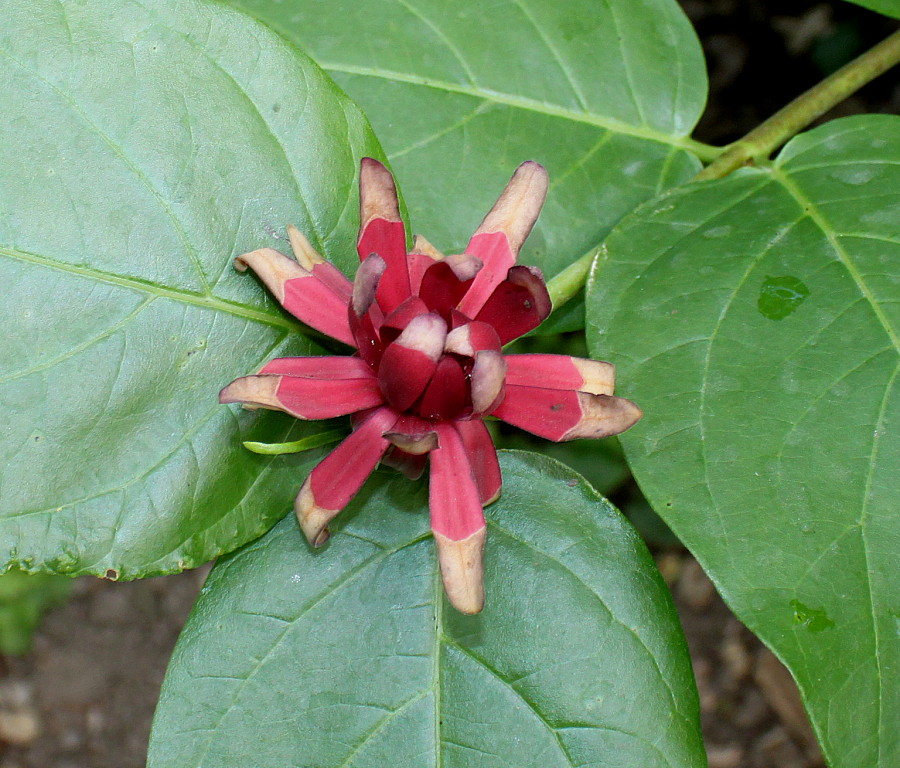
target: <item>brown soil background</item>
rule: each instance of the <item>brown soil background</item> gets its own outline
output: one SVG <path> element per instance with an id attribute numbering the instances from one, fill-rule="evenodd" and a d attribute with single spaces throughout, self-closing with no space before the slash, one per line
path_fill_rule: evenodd
<path id="1" fill-rule="evenodd" d="M 167 660 L 208 568 L 175 576 L 121 585 L 88 578 L 76 580 L 70 601 L 47 614 L 30 653 L 20 658 L 0 657 L 0 768 L 139 768 L 144 765 L 151 719 Z M 822 77 L 892 32 L 898 25 L 850 4 L 775 0 L 681 0 L 704 43 L 711 79 L 710 106 L 695 136 L 710 143 L 724 144 L 739 137 Z M 773 656 L 732 616 L 694 560 L 679 548 L 657 550 L 656 560 L 674 595 L 689 646 L 700 693 L 703 729 L 712 768 L 814 768 L 823 764 L 791 678 Z M 900 88 L 895 75 L 887 74 L 832 111 L 827 118 L 863 112 L 900 112 Z"/>

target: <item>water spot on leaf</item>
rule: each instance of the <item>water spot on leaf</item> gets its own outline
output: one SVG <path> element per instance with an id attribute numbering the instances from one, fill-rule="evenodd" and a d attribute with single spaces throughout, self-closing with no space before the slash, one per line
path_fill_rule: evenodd
<path id="1" fill-rule="evenodd" d="M 781 320 L 793 313 L 810 294 L 808 287 L 798 278 L 791 276 L 767 276 L 760 289 L 757 304 L 758 311 L 765 317 L 772 320 Z"/>
<path id="2" fill-rule="evenodd" d="M 790 605 L 793 611 L 793 618 L 794 622 L 804 626 L 813 632 L 819 632 L 834 626 L 834 621 L 829 618 L 823 609 L 814 609 L 807 606 L 795 599 L 790 601 Z"/>
<path id="3" fill-rule="evenodd" d="M 875 175 L 877 170 L 874 166 L 864 167 L 853 167 L 852 166 L 838 168 L 830 174 L 832 179 L 842 183 L 857 186 L 864 184 L 871 180 Z"/>
<path id="4" fill-rule="evenodd" d="M 703 238 L 709 238 L 707 239 L 724 237 L 728 235 L 733 231 L 733 227 L 730 225 L 724 225 L 722 226 L 716 227 L 706 230 L 702 233 Z"/>

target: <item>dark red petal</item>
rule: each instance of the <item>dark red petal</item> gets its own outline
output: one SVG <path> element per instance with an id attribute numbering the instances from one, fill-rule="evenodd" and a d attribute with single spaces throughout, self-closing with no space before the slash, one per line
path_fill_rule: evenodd
<path id="1" fill-rule="evenodd" d="M 450 328 L 455 329 L 472 321 L 470 317 L 464 314 L 457 309 L 453 309 L 450 313 Z"/>
<path id="2" fill-rule="evenodd" d="M 501 353 L 493 350 L 481 350 L 475 354 L 475 360 L 471 374 L 471 397 L 473 410 L 476 414 L 489 413 L 497 406 L 502 398 L 504 390 L 504 381 L 506 374 L 506 365 Z"/>
<path id="3" fill-rule="evenodd" d="M 614 366 L 609 363 L 562 355 L 536 354 L 508 355 L 504 357 L 507 365 L 506 383 L 510 385 L 540 387 L 552 389 L 574 390 L 596 394 L 612 395 L 614 386 Z"/>
<path id="4" fill-rule="evenodd" d="M 357 249 L 360 259 L 365 259 L 370 253 L 377 253 L 385 262 L 387 266 L 385 279 L 379 283 L 377 295 L 379 304 L 387 314 L 411 295 L 406 255 L 404 226 L 400 218 L 395 184 L 390 172 L 380 163 L 371 158 L 363 158 L 360 167 L 360 227 Z"/>
<path id="5" fill-rule="evenodd" d="M 500 339 L 492 326 L 483 322 L 471 321 L 457 327 L 449 332 L 445 344 L 445 352 L 474 358 L 476 353 L 483 350 L 491 350 L 499 352 L 501 348 Z"/>
<path id="6" fill-rule="evenodd" d="M 462 439 L 451 424 L 437 424 L 440 447 L 430 453 L 429 506 L 431 525 L 435 540 L 443 584 L 451 604 L 463 613 L 477 613 L 483 607 L 484 597 L 482 582 L 482 555 L 485 527 L 479 495 Z"/>
<path id="7" fill-rule="evenodd" d="M 455 421 L 454 425 L 462 440 L 474 479 L 478 488 L 480 499 L 483 506 L 490 504 L 499 497 L 502 483 L 500 470 L 496 452 L 489 431 L 481 419 Z"/>
<path id="8" fill-rule="evenodd" d="M 529 161 L 519 166 L 495 204 L 471 238 L 465 252 L 481 259 L 485 266 L 475 278 L 459 309 L 470 316 L 475 316 L 496 287 L 504 280 L 509 269 L 515 264 L 519 249 L 533 227 L 545 199 L 548 183 L 546 170 L 537 163 Z"/>
<path id="9" fill-rule="evenodd" d="M 352 289 L 350 306 L 354 314 L 360 317 L 371 309 L 375 299 L 377 287 L 386 270 L 387 266 L 382 257 L 375 253 L 371 253 L 363 259 L 356 273 Z"/>
<path id="10" fill-rule="evenodd" d="M 235 268 L 243 272 L 248 266 L 256 273 L 286 310 L 306 324 L 332 337 L 350 345 L 355 345 L 348 321 L 345 301 L 328 286 L 293 260 L 270 248 L 264 248 L 237 257 L 234 262 Z"/>
<path id="11" fill-rule="evenodd" d="M 416 407 L 416 411 L 424 418 L 434 420 L 446 420 L 456 418 L 468 405 L 468 388 L 466 384 L 466 377 L 460 364 L 450 356 L 442 356 L 422 396 L 421 400 Z"/>
<path id="12" fill-rule="evenodd" d="M 379 327 L 380 338 L 385 346 L 396 339 L 414 317 L 423 314 L 427 314 L 429 310 L 425 303 L 418 296 L 411 296 L 386 317 Z"/>
<path id="13" fill-rule="evenodd" d="M 424 472 L 425 467 L 427 463 L 427 454 L 412 454 L 404 451 L 392 445 L 382 459 L 381 463 L 399 471 L 407 478 L 411 480 L 416 480 L 420 478 Z"/>
<path id="14" fill-rule="evenodd" d="M 444 260 L 445 256 L 423 237 L 415 234 L 413 249 L 407 256 L 407 260 L 412 294 L 417 295 L 421 284 L 422 277 L 427 269 L 435 263 Z"/>
<path id="15" fill-rule="evenodd" d="M 469 283 L 469 278 L 462 282 L 457 273 L 446 260 L 435 263 L 428 268 L 423 276 L 418 292 L 421 299 L 426 303 L 430 310 L 437 312 L 448 319 L 450 311 L 456 306 L 467 290 Z"/>
<path id="16" fill-rule="evenodd" d="M 378 375 L 382 390 L 388 402 L 398 410 L 406 410 L 422 394 L 434 371 L 441 356 L 446 334 L 446 323 L 436 314 L 430 313 L 413 318 L 399 337 L 383 351 L 380 363 Z"/>
<path id="17" fill-rule="evenodd" d="M 266 363 L 256 374 L 261 375 L 266 374 L 296 376 L 318 379 L 341 379 L 366 378 L 374 376 L 372 369 L 361 358 L 351 357 L 315 356 L 317 357 L 298 357 L 276 358 Z"/>
<path id="18" fill-rule="evenodd" d="M 374 369 L 377 365 L 382 353 L 383 346 L 371 317 L 371 312 L 364 313 L 360 318 L 354 313 L 351 307 L 348 314 L 350 327 L 360 356 L 366 363 Z"/>
<path id="19" fill-rule="evenodd" d="M 597 438 L 617 434 L 632 426 L 640 417 L 641 413 L 637 406 L 625 399 L 603 395 L 593 395 L 584 392 L 506 385 L 503 401 L 493 410 L 492 415 L 518 427 L 537 435 L 557 442 L 580 438 Z"/>
<path id="20" fill-rule="evenodd" d="M 381 404 L 383 400 L 377 380 L 373 377 L 345 379 L 322 379 L 292 376 L 259 375 L 238 378 L 220 392 L 219 399 L 222 403 L 239 402 L 256 406 L 284 411 L 299 419 L 314 420 L 331 418 L 374 407 Z"/>
<path id="21" fill-rule="evenodd" d="M 377 410 L 314 468 L 302 486 L 295 501 L 294 508 L 302 530 L 312 546 L 319 546 L 327 540 L 327 523 L 346 506 L 376 466 L 389 445 L 383 434 L 391 429 L 397 419 L 397 414 L 385 407 Z"/>
<path id="22" fill-rule="evenodd" d="M 374 304 L 376 288 L 386 268 L 384 260 L 376 254 L 371 254 L 360 264 L 355 277 L 348 312 L 348 323 L 361 357 L 370 365 L 375 366 L 381 354 L 382 346 L 376 328 L 381 319 L 380 309 Z"/>
<path id="23" fill-rule="evenodd" d="M 402 414 L 393 428 L 391 432 L 385 434 L 386 438 L 395 446 L 403 452 L 414 455 L 423 455 L 437 447 L 437 436 L 432 423 L 411 414 Z"/>
<path id="24" fill-rule="evenodd" d="M 322 257 L 312 246 L 304 235 L 294 226 L 288 224 L 287 231 L 290 244 L 295 257 L 300 265 L 329 287 L 347 303 L 350 299 L 352 284 L 336 267 Z"/>
<path id="25" fill-rule="evenodd" d="M 505 344 L 535 328 L 548 316 L 551 310 L 551 303 L 540 272 L 534 268 L 521 266 L 510 268 L 507 279 L 498 285 L 475 319 L 493 326 L 499 336 L 501 343 Z"/>

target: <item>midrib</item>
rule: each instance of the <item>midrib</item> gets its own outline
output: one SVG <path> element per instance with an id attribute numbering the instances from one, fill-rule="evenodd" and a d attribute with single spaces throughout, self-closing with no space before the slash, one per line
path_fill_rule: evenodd
<path id="1" fill-rule="evenodd" d="M 288 318 L 282 317 L 213 296 L 166 287 L 137 279 L 100 271 L 89 267 L 61 262 L 44 256 L 6 247 L 0 246 L 0 256 L 77 276 L 86 279 L 131 290 L 148 295 L 227 314 L 255 322 L 300 333 L 306 329 Z"/>

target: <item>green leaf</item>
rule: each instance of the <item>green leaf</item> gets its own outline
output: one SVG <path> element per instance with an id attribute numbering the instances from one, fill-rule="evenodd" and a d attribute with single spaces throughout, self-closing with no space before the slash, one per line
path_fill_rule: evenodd
<path id="1" fill-rule="evenodd" d="M 291 766 L 392 768 L 406 766 L 546 768 L 589 765 L 694 768 L 705 764 L 699 735 L 697 699 L 688 658 L 669 595 L 639 538 L 619 514 L 570 469 L 534 454 L 502 452 L 504 490 L 500 501 L 487 509 L 486 610 L 474 618 L 456 613 L 444 600 L 425 512 L 425 488 L 392 474 L 379 473 L 337 520 L 338 527 L 324 551 L 309 551 L 293 517 L 215 567 L 183 631 L 167 673 L 151 739 L 149 768 L 281 768 Z"/>
<path id="2" fill-rule="evenodd" d="M 900 18 L 900 0 L 848 0 L 855 4 L 883 14 L 889 16 L 896 18 Z"/>
<path id="3" fill-rule="evenodd" d="M 4 411 L 0 453 L 0 553 L 24 568 L 128 578 L 189 568 L 256 537 L 282 517 L 292 492 L 321 451 L 290 458 L 254 456 L 240 442 L 295 440 L 309 431 L 283 415 L 244 412 L 217 404 L 218 389 L 275 354 L 318 354 L 321 349 L 298 334 L 299 326 L 278 308 L 255 279 L 231 269 L 233 256 L 267 244 L 285 249 L 284 225 L 294 222 L 345 269 L 356 261 L 354 176 L 359 155 L 380 153 L 363 116 L 315 65 L 274 33 L 230 8 L 194 1 L 11 0 L 0 10 L 0 213 L 0 268 L 5 288 L 0 310 L 0 402 Z"/>
<path id="4" fill-rule="evenodd" d="M 32 636 L 40 621 L 42 614 L 48 609 L 64 601 L 68 594 L 72 580 L 66 577 L 48 574 L 27 574 L 14 569 L 0 575 L 0 654 L 12 655 L 26 653 L 31 646 Z"/>
<path id="5" fill-rule="evenodd" d="M 618 362 L 618 390 L 641 405 L 645 418 L 620 438 L 637 479 L 656 510 L 697 556 L 737 615 L 784 660 L 796 678 L 830 765 L 840 768 L 900 765 L 900 601 L 900 507 L 900 433 L 900 310 L 900 218 L 900 118 L 867 115 L 835 121 L 790 141 L 771 169 L 737 173 L 721 181 L 690 185 L 646 206 L 617 227 L 588 287 L 589 344 L 594 354 Z"/>
<path id="6" fill-rule="evenodd" d="M 690 24 L 674 0 L 569 0 L 560 4 L 536 0 L 456 0 L 449 11 L 445 0 L 363 0 L 349 4 L 296 0 L 227 0 L 271 25 L 314 57 L 364 109 L 386 149 L 412 215 L 413 228 L 446 252 L 461 250 L 513 170 L 522 160 L 535 159 L 550 171 L 551 187 L 541 218 L 522 251 L 523 262 L 540 266 L 548 279 L 598 243 L 620 217 L 660 191 L 694 176 L 700 165 L 691 150 L 711 150 L 686 139 L 699 118 L 706 100 L 706 77 L 702 51 Z"/>

